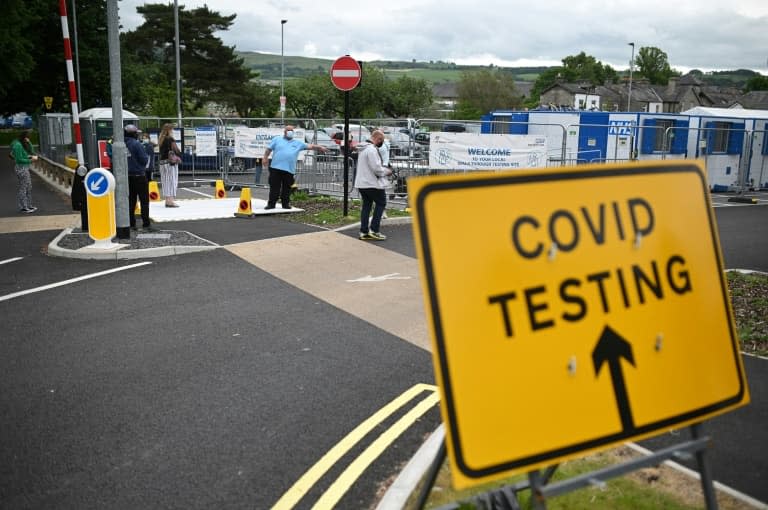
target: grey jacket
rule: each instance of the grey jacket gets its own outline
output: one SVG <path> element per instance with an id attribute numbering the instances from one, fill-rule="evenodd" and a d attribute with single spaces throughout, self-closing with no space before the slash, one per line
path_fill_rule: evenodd
<path id="1" fill-rule="evenodd" d="M 376 188 L 377 189 L 383 189 L 388 186 L 388 181 L 384 177 L 389 174 L 389 169 L 382 165 L 382 160 L 377 147 L 371 143 L 363 151 L 358 158 L 357 170 L 354 185 L 355 188 L 362 189 Z"/>

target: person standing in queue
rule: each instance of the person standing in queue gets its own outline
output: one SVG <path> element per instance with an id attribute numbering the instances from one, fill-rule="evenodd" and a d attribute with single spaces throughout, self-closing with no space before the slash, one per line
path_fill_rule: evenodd
<path id="1" fill-rule="evenodd" d="M 290 192 L 295 179 L 296 165 L 299 152 L 303 150 L 317 150 L 324 154 L 328 151 L 325 147 L 315 144 L 308 144 L 294 137 L 294 126 L 286 124 L 283 136 L 277 136 L 272 139 L 262 158 L 262 167 L 269 170 L 268 182 L 270 188 L 268 202 L 265 209 L 274 209 L 279 197 L 283 209 L 290 209 Z"/>
<path id="2" fill-rule="evenodd" d="M 181 152 L 173 136 L 173 124 L 167 123 L 163 125 L 158 139 L 159 151 L 159 163 L 161 179 L 162 191 L 165 201 L 165 207 L 179 207 L 175 200 L 178 183 L 178 161 L 172 161 L 168 158 L 181 158 Z"/>
<path id="3" fill-rule="evenodd" d="M 374 240 L 379 241 L 386 240 L 386 236 L 380 233 L 380 223 L 385 210 L 386 202 L 386 194 L 385 189 L 388 183 L 385 177 L 392 174 L 392 170 L 384 166 L 379 148 L 384 144 L 384 134 L 376 129 L 371 135 L 370 139 L 372 143 L 367 146 L 358 157 L 357 170 L 354 183 L 354 187 L 358 189 L 362 200 L 360 233 L 358 237 L 362 240 Z M 374 203 L 373 214 L 369 222 L 369 216 L 371 208 Z"/>
<path id="4" fill-rule="evenodd" d="M 14 170 L 19 181 L 17 193 L 17 203 L 20 212 L 27 213 L 33 213 L 38 209 L 32 205 L 32 185 L 30 171 L 30 166 L 31 162 L 36 161 L 37 157 L 34 153 L 29 137 L 29 130 L 24 130 L 19 134 L 18 138 L 12 141 L 10 145 L 10 153 L 11 157 L 14 161 Z"/>
<path id="5" fill-rule="evenodd" d="M 146 167 L 148 159 L 144 146 L 138 141 L 139 130 L 134 124 L 129 124 L 124 127 L 125 143 L 127 151 L 128 173 L 129 197 L 129 221 L 131 230 L 136 230 L 136 222 L 135 211 L 137 199 L 139 200 L 144 231 L 152 231 L 149 213 L 149 199 L 148 182 L 146 174 Z"/>

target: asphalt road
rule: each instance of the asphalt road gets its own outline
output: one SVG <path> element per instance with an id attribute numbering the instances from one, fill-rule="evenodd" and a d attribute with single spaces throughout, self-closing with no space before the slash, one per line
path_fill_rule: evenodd
<path id="1" fill-rule="evenodd" d="M 268 508 L 291 492 L 291 487 L 315 465 L 316 480 L 295 496 L 296 508 L 309 508 L 322 498 L 338 497 L 337 508 L 365 508 L 376 502 L 379 489 L 394 477 L 440 420 L 436 405 L 422 405 L 433 393 L 432 361 L 427 351 L 291 283 L 226 250 L 140 261 L 82 261 L 47 257 L 45 247 L 58 231 L 0 233 L 0 313 L 5 323 L 0 348 L 0 458 L 0 508 Z M 766 442 L 766 360 L 746 359 L 745 364 L 752 393 L 752 405 L 710 421 L 706 429 L 715 438 L 711 458 L 716 479 L 762 501 L 767 501 L 764 454 Z M 768 206 L 716 207 L 725 267 L 768 271 Z M 163 228 L 183 228 L 221 244 L 277 239 L 315 232 L 313 228 L 266 217 L 257 222 L 218 220 L 167 225 Z M 393 252 L 412 260 L 415 256 L 410 225 L 387 227 L 388 241 L 370 246 L 384 257 Z M 42 214 L 70 214 L 67 201 L 35 179 L 35 200 Z M 11 205 L 15 183 L 6 176 L 0 178 L 0 218 L 20 216 Z M 385 305 L 396 297 L 374 289 L 367 298 L 386 323 L 401 320 Z M 105 271 L 115 272 L 23 295 L 16 293 Z M 386 441 L 369 467 L 360 470 L 358 463 L 395 431 L 402 433 Z M 643 444 L 654 448 L 680 438 L 667 434 Z M 332 268 L 294 268 L 298 279 Z M 347 488 L 339 486 L 351 469 L 358 475 Z M 406 393 L 403 405 L 392 408 L 387 404 Z M 357 442 L 348 436 L 369 422 Z M 327 456 L 335 451 L 338 458 L 332 463 Z"/>
<path id="2" fill-rule="evenodd" d="M 0 249 L 0 316 L 4 317 L 0 361 L 0 508 L 270 508 L 281 500 L 283 508 L 309 508 L 321 500 L 340 508 L 369 508 L 440 421 L 429 352 L 269 274 L 227 250 L 138 261 L 86 261 L 46 256 L 46 246 L 60 231 L 13 231 L 14 222 L 73 213 L 66 199 L 33 177 L 33 198 L 40 211 L 30 216 L 15 210 L 15 178 L 3 160 L 0 184 Z M 271 218 L 255 220 L 194 222 L 195 232 L 223 244 L 288 237 L 315 232 L 314 228 Z M 370 308 L 376 307 L 377 294 L 370 293 Z M 191 228 L 189 223 L 162 227 Z"/>
<path id="3" fill-rule="evenodd" d="M 5 323 L 0 362 L 2 377 L 0 458 L 11 460 L 0 467 L 0 506 L 11 508 L 268 508 L 277 501 L 303 473 L 353 429 L 413 385 L 433 382 L 430 354 L 279 281 L 224 250 L 158 259 L 146 265 L 0 302 Z M 1 295 L 104 270 L 125 268 L 133 264 L 52 259 L 36 251 L 53 233 L 4 234 L 0 260 L 25 257 L 7 265 L 0 283 Z M 373 502 L 380 485 L 395 474 L 439 421 L 436 406 L 395 441 L 339 501 L 339 508 L 364 508 Z M 321 496 L 340 473 L 343 463 L 331 467 L 298 507 L 304 508 Z M 366 439 L 346 454 L 354 457 L 400 416 L 396 414 L 378 424 Z"/>

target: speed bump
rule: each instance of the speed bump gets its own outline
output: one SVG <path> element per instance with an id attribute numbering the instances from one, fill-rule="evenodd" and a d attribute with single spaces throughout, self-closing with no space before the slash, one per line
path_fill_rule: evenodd
<path id="1" fill-rule="evenodd" d="M 241 190 L 240 199 L 238 203 L 238 208 L 234 215 L 236 217 L 249 218 L 255 216 L 252 209 L 251 196 L 251 190 L 247 187 L 243 187 Z"/>

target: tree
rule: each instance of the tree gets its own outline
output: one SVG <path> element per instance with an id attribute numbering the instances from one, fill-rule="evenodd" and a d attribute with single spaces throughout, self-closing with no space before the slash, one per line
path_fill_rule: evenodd
<path id="1" fill-rule="evenodd" d="M 618 78 L 616 71 L 609 65 L 604 65 L 593 57 L 582 52 L 577 55 L 565 57 L 562 61 L 563 63 L 563 74 L 565 81 L 571 82 L 588 81 L 592 86 L 603 85 L 607 82 L 616 82 Z"/>
<path id="2" fill-rule="evenodd" d="M 364 63 L 361 85 L 357 88 L 350 92 L 350 117 L 362 119 L 365 118 L 374 118 L 383 111 L 383 105 L 390 100 L 388 86 L 388 81 L 383 70 L 371 64 Z M 337 90 L 338 106 L 336 113 L 343 116 L 343 92 Z"/>
<path id="3" fill-rule="evenodd" d="M 4 110 L 1 114 L 8 115 L 28 108 L 20 107 L 17 98 L 22 99 L 14 93 L 20 83 L 29 79 L 34 69 L 34 59 L 35 49 L 31 39 L 24 36 L 39 19 L 35 16 L 26 15 L 24 7 L 31 4 L 26 0 L 6 0 L 3 10 L 3 16 L 0 16 L 0 77 L 0 104 Z"/>
<path id="4" fill-rule="evenodd" d="M 602 85 L 609 82 L 615 84 L 618 80 L 618 73 L 610 66 L 602 63 L 593 57 L 581 52 L 577 55 L 569 56 L 562 59 L 563 66 L 548 69 L 540 74 L 533 86 L 528 106 L 538 106 L 541 93 L 549 87 L 559 81 L 566 82 L 587 82 L 592 86 Z"/>
<path id="5" fill-rule="evenodd" d="M 69 93 L 67 70 L 65 63 L 61 20 L 57 2 L 46 0 L 6 0 L 3 5 L 3 15 L 0 20 L 0 103 L 6 114 L 21 111 L 38 112 L 43 110 L 43 98 L 47 96 L 53 97 L 53 111 L 65 112 L 70 110 L 71 99 Z M 77 0 L 77 33 L 73 25 L 73 12 L 68 12 L 69 31 L 74 61 L 75 39 L 77 35 L 77 59 L 72 65 L 80 67 L 81 110 L 94 105 L 109 103 L 109 74 L 104 65 L 104 57 L 107 53 L 106 22 L 106 0 Z"/>
<path id="6" fill-rule="evenodd" d="M 457 86 L 458 100 L 457 107 L 454 114 L 456 118 L 465 119 L 479 119 L 481 115 L 496 109 L 509 109 L 519 107 L 522 103 L 521 97 L 515 93 L 514 77 L 509 73 L 499 69 L 493 70 L 484 68 L 476 71 L 465 71 L 461 76 Z"/>
<path id="7" fill-rule="evenodd" d="M 234 98 L 241 94 L 252 77 L 252 72 L 243 65 L 243 59 L 236 56 L 233 47 L 225 46 L 220 39 L 214 36 L 214 32 L 228 30 L 237 15 L 223 16 L 205 6 L 188 11 L 179 6 L 179 22 L 181 75 L 184 81 L 184 100 L 194 109 L 200 108 L 208 101 L 227 103 L 231 106 Z M 124 34 L 122 47 L 136 55 L 136 63 L 142 65 L 160 64 L 165 76 L 165 83 L 175 84 L 175 56 L 173 14 L 173 6 L 169 4 L 145 4 L 136 8 L 137 12 L 145 17 L 145 22 L 133 31 Z"/>
<path id="8" fill-rule="evenodd" d="M 758 75 L 749 79 L 746 84 L 745 89 L 746 92 L 755 91 L 768 91 L 768 76 Z"/>
<path id="9" fill-rule="evenodd" d="M 417 117 L 431 106 L 433 98 L 431 88 L 426 80 L 414 78 L 403 75 L 395 81 L 388 84 L 389 92 L 382 107 L 384 114 L 387 116 L 396 118 L 401 117 Z"/>
<path id="10" fill-rule="evenodd" d="M 336 112 L 340 107 L 338 96 L 328 74 L 324 73 L 285 82 L 286 88 L 287 108 L 294 113 L 295 118 L 329 118 L 334 117 Z M 274 102 L 272 112 L 278 103 Z"/>
<path id="11" fill-rule="evenodd" d="M 670 77 L 680 74 L 672 70 L 669 65 L 667 54 L 659 48 L 653 47 L 641 47 L 636 58 L 634 63 L 638 68 L 638 74 L 648 79 L 652 85 L 666 85 Z"/>

